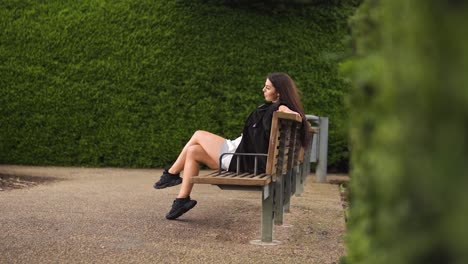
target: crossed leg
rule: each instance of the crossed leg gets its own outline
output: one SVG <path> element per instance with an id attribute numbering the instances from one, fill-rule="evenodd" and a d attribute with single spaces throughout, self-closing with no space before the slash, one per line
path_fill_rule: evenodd
<path id="1" fill-rule="evenodd" d="M 177 198 L 184 198 L 189 196 L 193 186 L 190 182 L 190 178 L 193 176 L 198 175 L 199 171 L 199 163 L 202 163 L 212 169 L 217 169 L 219 165 L 218 163 L 218 159 L 221 148 L 225 140 L 224 138 L 210 132 L 198 130 L 194 133 L 191 138 L 184 147 L 175 162 L 168 171 L 171 173 L 176 174 L 184 170 L 182 184 Z"/>

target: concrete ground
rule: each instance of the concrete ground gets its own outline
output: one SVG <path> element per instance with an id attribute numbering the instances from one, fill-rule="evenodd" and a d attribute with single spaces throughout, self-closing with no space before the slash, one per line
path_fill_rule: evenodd
<path id="1" fill-rule="evenodd" d="M 303 195 L 292 198 L 291 213 L 285 214 L 285 225 L 274 227 L 274 238 L 282 243 L 276 246 L 263 246 L 253 245 L 248 242 L 260 238 L 261 201 L 259 192 L 237 191 L 222 191 L 218 187 L 209 185 L 196 185 L 190 197 L 198 201 L 197 206 L 178 220 L 171 221 L 164 219 L 178 191 L 178 186 L 157 191 L 151 187 L 163 172 L 158 169 L 136 169 L 16 166 L 0 165 L 0 174 L 52 178 L 34 187 L 0 191 L 0 263 L 321 263 L 337 263 L 345 253 L 344 244 L 345 223 L 338 185 L 314 183 L 313 177 L 309 177 Z"/>

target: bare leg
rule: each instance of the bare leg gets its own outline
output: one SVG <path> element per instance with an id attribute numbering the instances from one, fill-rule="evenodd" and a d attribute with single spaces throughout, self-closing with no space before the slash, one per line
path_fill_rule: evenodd
<path id="1" fill-rule="evenodd" d="M 202 163 L 213 169 L 218 169 L 218 162 L 217 158 L 219 154 L 213 157 L 209 155 L 202 145 L 192 145 L 187 149 L 186 154 L 186 159 L 185 161 L 183 178 L 181 188 L 177 197 L 178 198 L 185 198 L 189 196 L 193 187 L 193 183 L 190 183 L 190 178 L 193 176 L 198 175 L 199 171 L 199 163 Z M 222 147 L 219 145 L 219 149 Z"/>
<path id="2" fill-rule="evenodd" d="M 187 199 L 192 191 L 193 185 L 190 181 L 192 176 L 199 174 L 199 163 L 202 163 L 213 169 L 218 168 L 218 156 L 225 139 L 214 134 L 204 131 L 196 131 L 180 153 L 178 158 L 169 170 L 169 173 L 176 174 L 183 170 L 184 171 L 183 175 L 181 188 L 173 205 L 170 211 L 166 216 L 167 219 L 172 220 L 177 218 L 193 208 L 197 204 L 196 200 Z"/>
<path id="3" fill-rule="evenodd" d="M 212 168 L 216 169 L 218 161 L 219 153 L 222 145 L 225 139 L 215 134 L 205 131 L 200 130 L 195 132 L 182 150 L 177 159 L 174 163 L 169 170 L 169 173 L 176 174 L 183 170 L 186 163 L 188 149 L 192 146 L 198 145 L 201 146 L 205 153 L 203 154 L 207 155 L 216 161 L 216 166 L 211 166 L 201 160 L 198 161 L 201 162 Z M 210 160 L 207 160 L 206 157 L 202 159 L 210 162 Z M 188 173 L 185 171 L 184 176 Z M 199 174 L 191 174 L 190 176 Z"/>

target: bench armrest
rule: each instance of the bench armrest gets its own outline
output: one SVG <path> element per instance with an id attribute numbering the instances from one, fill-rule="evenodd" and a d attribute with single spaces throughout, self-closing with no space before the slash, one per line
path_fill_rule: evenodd
<path id="1" fill-rule="evenodd" d="M 221 168 L 222 163 L 222 159 L 225 155 L 242 156 L 255 156 L 254 163 L 254 175 L 257 175 L 257 161 L 258 157 L 264 156 L 267 157 L 268 155 L 269 154 L 255 153 L 222 153 L 219 158 L 219 169 L 218 174 L 220 175 L 222 170 L 222 166 Z M 240 161 L 241 160 L 237 159 L 236 174 L 237 175 L 239 174 L 240 166 Z"/>

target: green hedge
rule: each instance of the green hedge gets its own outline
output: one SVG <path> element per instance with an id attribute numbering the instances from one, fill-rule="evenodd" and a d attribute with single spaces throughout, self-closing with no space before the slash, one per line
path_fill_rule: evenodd
<path id="1" fill-rule="evenodd" d="M 343 38 L 347 33 L 346 21 L 355 9 L 353 1 L 340 3 L 311 5 L 305 8 L 274 9 L 267 13 L 264 9 L 235 8 L 206 1 L 165 1 L 143 0 L 103 1 L 96 0 L 80 1 L 0 1 L 0 141 L 0 163 L 19 164 L 142 167 L 162 167 L 173 161 L 184 144 L 195 130 L 203 129 L 228 137 L 237 136 L 248 113 L 263 102 L 261 91 L 265 76 L 271 71 L 286 71 L 293 77 L 302 91 L 303 102 L 307 113 L 329 116 L 331 120 L 330 165 L 345 163 L 348 159 L 345 126 L 347 114 L 343 107 L 343 95 L 347 93 L 348 85 L 338 77 L 336 57 L 344 52 Z"/>
<path id="2" fill-rule="evenodd" d="M 366 0 L 351 20 L 356 54 L 355 58 L 343 64 L 343 70 L 352 77 L 354 84 L 350 101 L 352 108 L 351 150 L 352 154 L 351 191 L 352 196 L 347 243 L 348 255 L 344 263 L 468 263 L 468 163 L 468 74 L 468 41 L 467 18 L 468 4 L 462 1 L 408 0 Z"/>

